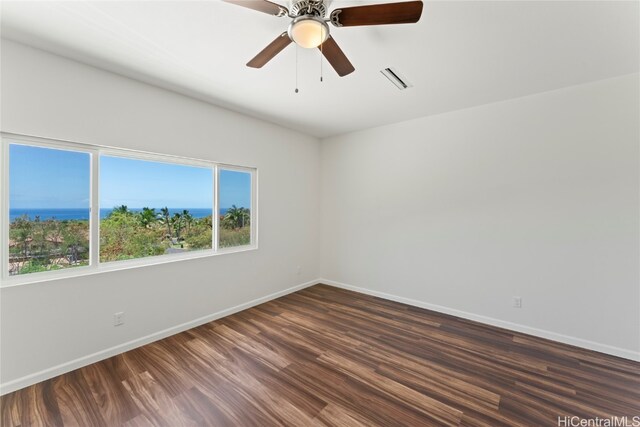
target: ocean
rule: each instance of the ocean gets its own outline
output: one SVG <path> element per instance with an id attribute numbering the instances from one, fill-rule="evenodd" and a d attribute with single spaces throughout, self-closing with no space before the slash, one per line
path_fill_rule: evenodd
<path id="1" fill-rule="evenodd" d="M 45 220 L 54 218 L 57 220 L 89 220 L 89 209 L 66 209 L 30 208 L 28 209 L 10 209 L 10 223 L 16 218 L 26 214 L 32 221 L 38 214 L 41 220 Z M 185 209 L 195 218 L 201 218 L 212 215 L 212 209 L 200 208 L 169 208 L 170 214 L 181 213 Z M 106 218 L 113 209 L 111 208 L 106 208 L 100 209 L 100 219 Z M 129 211 L 138 212 L 142 210 L 138 208 L 130 208 Z M 221 214 L 224 215 L 228 209 L 222 207 Z M 161 212 L 157 208 L 156 212 Z"/>

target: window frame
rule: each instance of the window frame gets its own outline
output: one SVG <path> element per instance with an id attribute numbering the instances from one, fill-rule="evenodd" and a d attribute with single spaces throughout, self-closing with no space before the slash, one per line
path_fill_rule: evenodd
<path id="1" fill-rule="evenodd" d="M 228 254 L 256 250 L 258 249 L 258 169 L 254 167 L 228 164 L 212 161 L 179 156 L 90 144 L 4 132 L 0 132 L 2 146 L 0 152 L 0 238 L 3 246 L 0 252 L 0 262 L 3 266 L 0 273 L 0 288 L 103 273 L 108 272 Z M 101 155 L 198 167 L 211 168 L 213 181 L 213 195 L 212 212 L 214 217 L 212 223 L 212 249 L 203 249 L 177 254 L 168 254 L 101 263 L 99 259 L 100 231 L 100 196 L 99 192 L 100 160 Z M 8 252 L 10 216 L 9 205 L 9 146 L 15 144 L 79 152 L 88 153 L 90 157 L 90 176 L 89 265 L 80 267 L 10 276 L 7 269 L 9 258 Z M 251 174 L 251 214 L 250 244 L 220 249 L 218 244 L 219 238 L 219 169 L 240 171 Z"/>
<path id="2" fill-rule="evenodd" d="M 251 173 L 251 196 L 250 200 L 251 204 L 250 211 L 250 244 L 248 245 L 235 246 L 223 248 L 219 248 L 220 211 L 219 200 L 220 190 L 219 192 L 220 171 L 224 170 L 240 172 L 247 172 L 247 168 L 236 166 L 219 164 L 215 172 L 214 204 L 216 207 L 216 217 L 213 225 L 215 226 L 217 231 L 213 235 L 216 250 L 221 253 L 235 252 L 237 248 L 243 248 L 248 246 L 257 245 L 257 214 L 253 211 L 257 211 L 257 201 L 255 188 L 257 188 L 256 173 Z M 254 226 L 254 220 L 256 225 Z"/>

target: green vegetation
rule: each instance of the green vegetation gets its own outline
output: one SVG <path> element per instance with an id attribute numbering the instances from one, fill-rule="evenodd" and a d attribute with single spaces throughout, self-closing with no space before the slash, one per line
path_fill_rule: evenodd
<path id="1" fill-rule="evenodd" d="M 9 271 L 11 275 L 53 270 L 72 267 L 87 265 L 89 252 L 89 223 L 85 220 L 71 221 L 67 220 L 61 221 L 50 219 L 44 221 L 37 216 L 31 221 L 26 215 L 17 218 L 10 224 L 9 237 Z"/>
<path id="2" fill-rule="evenodd" d="M 113 209 L 109 216 L 101 221 L 100 236 L 100 261 L 105 262 L 146 257 L 169 253 L 211 248 L 212 236 L 211 216 L 199 219 L 195 219 L 187 210 L 171 215 L 169 210 L 166 206 L 157 213 L 155 208 L 144 207 L 140 212 L 133 212 L 123 205 Z"/>
<path id="3" fill-rule="evenodd" d="M 250 227 L 245 227 L 240 229 L 230 229 L 220 228 L 220 240 L 219 244 L 220 248 L 224 248 L 238 246 L 246 245 L 250 244 Z"/>
<path id="4" fill-rule="evenodd" d="M 250 219 L 251 217 L 249 209 L 233 205 L 220 220 L 221 229 L 220 227 L 219 247 L 223 248 L 246 245 L 250 244 L 251 239 L 250 232 Z"/>
<path id="5" fill-rule="evenodd" d="M 146 257 L 193 250 L 210 249 L 212 245 L 212 217 L 194 218 L 188 210 L 171 214 L 167 207 L 159 209 L 144 207 L 141 211 L 135 212 L 124 205 L 114 208 L 109 215 L 100 221 L 100 261 L 105 262 Z M 89 220 L 69 220 L 59 221 L 54 219 L 43 221 L 38 217 L 31 221 L 26 215 L 15 219 L 10 225 L 10 262 L 9 269 L 11 275 L 53 270 L 84 265 L 88 265 L 89 249 Z M 249 209 L 233 206 L 225 215 L 220 217 L 220 248 L 246 245 L 250 243 L 250 221 L 251 217 Z"/>

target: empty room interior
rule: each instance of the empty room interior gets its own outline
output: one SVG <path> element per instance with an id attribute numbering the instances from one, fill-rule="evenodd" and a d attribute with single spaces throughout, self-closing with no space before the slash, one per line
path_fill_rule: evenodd
<path id="1" fill-rule="evenodd" d="M 440 1 L 398 0 L 4 1 L 0 2 L 0 394 L 2 427 L 49 426 L 486 426 L 640 426 L 640 1 Z"/>

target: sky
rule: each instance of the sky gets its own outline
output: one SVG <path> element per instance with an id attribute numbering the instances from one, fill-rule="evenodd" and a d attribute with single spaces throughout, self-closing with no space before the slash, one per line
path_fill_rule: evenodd
<path id="1" fill-rule="evenodd" d="M 158 209 L 166 206 L 170 208 L 208 208 L 212 207 L 213 187 L 213 178 L 211 169 L 119 157 L 101 156 L 100 167 L 100 208 L 108 208 L 123 205 L 133 208 L 149 207 Z"/>
<path id="2" fill-rule="evenodd" d="M 100 208 L 108 208 L 123 205 L 133 208 L 149 207 L 158 209 L 166 206 L 170 208 L 211 208 L 213 193 L 212 169 L 109 156 L 100 156 Z M 90 189 L 90 155 L 86 153 L 11 144 L 10 149 L 10 208 L 19 209 L 88 208 Z M 250 173 L 220 170 L 220 208 L 228 208 L 235 204 L 239 207 L 250 207 L 250 194 L 251 180 Z"/>
<path id="3" fill-rule="evenodd" d="M 11 144 L 9 152 L 9 162 L 10 208 L 88 208 L 90 203 L 90 154 Z"/>
<path id="4" fill-rule="evenodd" d="M 250 208 L 251 196 L 251 174 L 244 172 L 233 171 L 227 170 L 220 170 L 220 189 L 219 202 L 222 209 L 230 208 L 234 204 L 238 207 Z"/>

